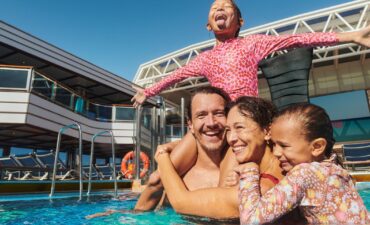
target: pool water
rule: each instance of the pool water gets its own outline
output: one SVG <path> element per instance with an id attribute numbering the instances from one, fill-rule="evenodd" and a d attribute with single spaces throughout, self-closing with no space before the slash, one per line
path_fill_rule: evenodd
<path id="1" fill-rule="evenodd" d="M 19 224 L 26 225 L 41 225 L 64 224 L 72 225 L 91 224 L 102 224 L 106 225 L 123 224 L 133 224 L 137 225 L 144 224 L 168 224 L 172 225 L 185 224 L 215 224 L 207 219 L 189 219 L 175 213 L 173 209 L 169 208 L 165 208 L 159 211 L 155 212 L 133 213 L 132 210 L 136 202 L 136 198 L 128 198 L 124 200 L 115 200 L 109 195 L 102 195 L 100 196 L 92 196 L 89 200 L 85 197 L 82 201 L 78 202 L 76 197 L 70 198 L 57 199 L 50 201 L 46 199 L 42 200 L 26 200 L 8 201 L 0 202 L 0 224 L 5 225 L 15 225 Z M 85 217 L 93 214 L 113 210 L 128 210 L 125 212 L 112 214 L 108 216 L 98 217 L 90 219 L 86 219 Z M 363 199 L 368 210 L 370 210 L 370 188 L 358 191 Z"/>
<path id="2" fill-rule="evenodd" d="M 21 200 L 0 202 L 0 225 L 13 225 L 17 224 L 28 225 L 41 225 L 64 224 L 72 225 L 91 224 L 102 224 L 106 225 L 123 224 L 167 224 L 196 224 L 177 214 L 170 208 L 165 208 L 155 212 L 134 213 L 131 211 L 134 207 L 136 202 L 136 198 L 124 200 L 114 200 L 111 195 L 105 195 L 103 196 L 92 196 L 88 201 L 86 196 L 82 201 L 78 202 L 76 197 L 71 198 L 55 199 L 52 202 L 47 199 L 41 200 Z M 116 210 L 127 210 L 127 212 L 121 213 L 117 213 L 107 216 L 100 217 L 89 219 L 84 218 L 92 214 L 104 212 L 111 209 Z M 209 223 L 208 219 L 204 219 L 204 223 Z"/>

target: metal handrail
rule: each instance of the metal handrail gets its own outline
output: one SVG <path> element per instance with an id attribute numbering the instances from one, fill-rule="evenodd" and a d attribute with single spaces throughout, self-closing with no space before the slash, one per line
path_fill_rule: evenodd
<path id="1" fill-rule="evenodd" d="M 51 191 L 48 198 L 52 198 L 54 194 L 55 188 L 55 182 L 57 166 L 57 162 L 59 157 L 60 144 L 61 140 L 61 136 L 64 132 L 66 130 L 72 128 L 77 128 L 79 132 L 79 186 L 79 192 L 80 190 L 79 197 L 79 202 L 82 198 L 83 187 L 82 176 L 82 134 L 81 125 L 76 122 L 71 123 L 73 124 L 67 125 L 65 126 L 60 129 L 58 133 L 57 143 L 54 163 L 52 180 Z"/>
<path id="2" fill-rule="evenodd" d="M 110 130 L 105 130 L 98 133 L 97 133 L 92 137 L 91 142 L 90 161 L 89 169 L 88 188 L 87 196 L 90 196 L 91 188 L 92 167 L 93 162 L 94 150 L 94 142 L 97 137 L 103 135 L 101 134 L 109 133 L 111 137 L 112 158 L 113 164 L 113 172 L 112 177 L 114 181 L 114 189 L 115 189 L 114 193 L 114 197 L 117 198 L 117 188 L 118 190 L 117 183 L 116 171 L 115 160 L 115 152 L 114 139 L 113 132 Z"/>
<path id="3" fill-rule="evenodd" d="M 136 164 L 135 171 L 135 177 L 136 179 L 140 179 L 140 166 L 139 168 L 140 162 L 141 143 L 140 133 L 141 135 L 141 116 L 142 108 L 143 107 L 139 106 L 136 111 L 136 132 L 135 137 L 136 141 L 135 146 L 135 166 Z"/>

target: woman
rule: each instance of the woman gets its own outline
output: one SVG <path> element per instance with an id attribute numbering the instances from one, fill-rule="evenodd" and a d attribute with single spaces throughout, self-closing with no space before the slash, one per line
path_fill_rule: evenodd
<path id="1" fill-rule="evenodd" d="M 265 100 L 252 97 L 241 97 L 232 106 L 228 114 L 227 123 L 227 140 L 235 155 L 237 162 L 252 161 L 258 163 L 261 173 L 261 192 L 264 193 L 278 183 L 283 177 L 279 162 L 273 155 L 271 151 L 271 147 L 268 142 L 269 136 L 269 128 L 272 118 L 276 111 L 273 105 Z M 179 213 L 223 219 L 228 218 L 235 218 L 239 216 L 239 208 L 238 191 L 237 187 L 225 188 L 214 188 L 202 189 L 194 191 L 188 191 L 171 162 L 167 149 L 162 149 L 156 153 L 156 159 L 158 163 L 162 181 L 168 198 L 174 209 Z"/>

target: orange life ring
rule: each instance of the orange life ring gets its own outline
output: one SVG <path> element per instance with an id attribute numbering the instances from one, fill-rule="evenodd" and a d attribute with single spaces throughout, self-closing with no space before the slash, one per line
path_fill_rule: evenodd
<path id="1" fill-rule="evenodd" d="M 135 152 L 131 151 L 127 153 L 126 153 L 122 160 L 121 165 L 121 171 L 124 175 L 125 177 L 129 179 L 133 178 L 133 174 L 135 170 L 135 164 L 133 161 L 134 157 L 134 153 Z M 143 167 L 141 170 L 140 174 L 140 178 L 143 178 L 148 171 L 149 169 L 150 161 L 149 163 L 149 158 L 144 152 L 140 152 L 140 158 L 143 163 Z"/>

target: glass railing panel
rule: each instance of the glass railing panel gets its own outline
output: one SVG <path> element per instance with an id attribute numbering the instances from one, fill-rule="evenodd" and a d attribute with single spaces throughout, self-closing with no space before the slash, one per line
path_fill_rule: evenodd
<path id="1" fill-rule="evenodd" d="M 53 83 L 52 81 L 47 79 L 41 75 L 35 72 L 32 85 L 32 91 L 42 95 L 50 99 L 52 97 L 54 85 L 54 81 Z"/>
<path id="2" fill-rule="evenodd" d="M 27 89 L 27 85 L 29 73 L 30 69 L 22 69 L 4 68 L 0 68 L 0 88 L 4 88 L 9 89 L 7 88 L 16 89 Z"/>
<path id="3" fill-rule="evenodd" d="M 99 105 L 97 105 L 96 110 L 97 110 L 96 112 L 97 114 L 96 119 L 102 121 L 111 121 L 112 119 L 112 108 L 114 107 Z"/>
<path id="4" fill-rule="evenodd" d="M 84 99 L 80 96 L 75 95 L 73 99 L 74 107 L 75 108 L 73 108 L 75 112 L 85 116 L 88 116 L 86 108 L 87 108 L 87 103 L 85 99 Z"/>
<path id="5" fill-rule="evenodd" d="M 91 104 L 88 104 L 87 109 L 88 107 L 88 112 L 87 110 L 86 115 L 89 119 L 93 119 L 96 120 L 97 112 L 97 105 L 93 104 L 89 103 Z"/>
<path id="6" fill-rule="evenodd" d="M 166 136 L 169 137 L 174 137 L 178 138 L 181 137 L 181 125 L 179 124 L 176 124 L 172 125 L 167 125 L 166 128 Z M 185 126 L 185 135 L 186 133 L 188 128 L 189 127 Z"/>
<path id="7" fill-rule="evenodd" d="M 135 109 L 131 107 L 124 107 L 116 106 L 116 116 L 115 120 L 117 121 L 121 121 L 128 120 L 133 121 L 135 118 Z"/>
<path id="8" fill-rule="evenodd" d="M 74 94 L 70 91 L 59 85 L 56 85 L 55 90 L 55 98 L 54 100 L 59 103 L 71 109 L 73 109 L 74 108 L 73 103 Z"/>
<path id="9" fill-rule="evenodd" d="M 152 109 L 150 108 L 143 108 L 142 113 L 142 123 L 143 127 L 147 128 L 148 129 L 152 128 L 151 127 L 152 111 Z"/>

